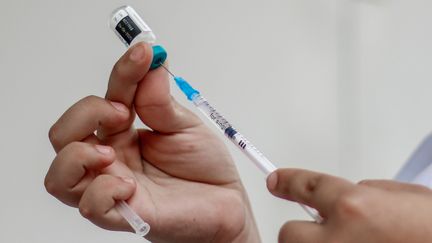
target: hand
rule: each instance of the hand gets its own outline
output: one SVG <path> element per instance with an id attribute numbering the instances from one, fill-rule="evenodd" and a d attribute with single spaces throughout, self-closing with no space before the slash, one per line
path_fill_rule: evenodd
<path id="1" fill-rule="evenodd" d="M 230 155 L 222 142 L 193 113 L 181 106 L 170 96 L 168 73 L 161 68 L 148 72 L 152 57 L 152 51 L 150 47 L 142 43 L 131 48 L 114 66 L 109 82 L 106 99 L 92 96 L 82 99 L 65 112 L 62 116 L 52 127 L 49 134 L 50 140 L 57 154 L 46 176 L 45 183 L 47 191 L 66 204 L 74 207 L 78 207 L 82 215 L 100 227 L 111 230 L 132 231 L 130 227 L 114 208 L 116 200 L 127 200 L 128 204 L 152 227 L 147 238 L 153 242 L 259 242 L 259 238 L 246 194 Z M 136 114 L 149 129 L 134 129 L 132 125 Z"/>
<path id="2" fill-rule="evenodd" d="M 336 242 L 351 243 L 423 243 L 432 241 L 432 191 L 425 187 L 391 181 L 377 180 L 363 181 L 358 184 L 354 184 L 343 179 L 327 175 L 302 170 L 286 169 L 280 169 L 269 176 L 267 182 L 269 190 L 276 196 L 289 200 L 302 203 L 317 209 L 325 220 L 322 224 L 304 221 L 294 221 L 288 222 L 280 229 L 279 242 L 290 243 L 332 243 Z"/>

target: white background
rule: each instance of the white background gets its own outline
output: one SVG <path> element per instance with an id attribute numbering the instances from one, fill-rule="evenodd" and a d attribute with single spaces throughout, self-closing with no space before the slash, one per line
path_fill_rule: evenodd
<path id="1" fill-rule="evenodd" d="M 331 173 L 355 181 L 365 178 L 391 178 L 418 143 L 432 128 L 431 96 L 432 56 L 431 2 L 426 0 L 399 1 L 395 0 L 253 0 L 183 1 L 151 0 L 117 1 L 50 0 L 0 0 L 0 101 L 2 105 L 0 150 L 2 168 L 0 172 L 0 242 L 69 243 L 106 242 L 144 242 L 132 234 L 109 232 L 99 229 L 81 217 L 76 209 L 66 207 L 44 192 L 43 179 L 54 155 L 47 138 L 48 129 L 67 108 L 82 97 L 92 94 L 103 97 L 111 67 L 125 49 L 107 26 L 108 15 L 116 7 L 125 4 L 133 5 L 153 29 L 168 52 L 172 71 L 188 79 L 279 167 L 299 167 Z M 273 198 L 266 190 L 263 177 L 244 156 L 230 146 L 251 199 L 263 242 L 276 242 L 279 227 L 288 219 L 308 219 L 297 205 Z M 174 96 L 186 105 L 185 98 L 173 87 Z"/>

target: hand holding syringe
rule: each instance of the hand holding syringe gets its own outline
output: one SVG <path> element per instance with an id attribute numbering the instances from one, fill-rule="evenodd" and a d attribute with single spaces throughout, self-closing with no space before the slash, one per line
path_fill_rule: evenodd
<path id="1" fill-rule="evenodd" d="M 190 101 L 192 101 L 197 108 L 231 141 L 249 158 L 253 161 L 256 166 L 267 176 L 272 172 L 276 170 L 275 166 L 254 146 L 242 135 L 236 131 L 226 119 L 210 105 L 208 101 L 196 90 L 191 87 L 185 80 L 172 74 L 163 64 L 167 56 L 165 50 L 160 46 L 153 46 L 153 60 L 150 69 L 154 69 L 161 66 L 172 75 L 178 86 L 184 93 Z M 123 43 L 128 47 L 142 41 L 151 44 L 155 44 L 156 38 L 152 31 L 149 27 L 130 6 L 125 6 L 119 8 L 113 12 L 110 21 L 110 26 Z M 119 201 L 116 207 L 120 213 L 129 223 L 139 235 L 145 235 L 149 230 L 149 225 L 142 220 L 124 201 Z M 316 213 L 312 212 L 308 207 L 301 205 L 311 217 L 312 217 L 318 222 L 322 221 L 321 217 Z"/>
<path id="2" fill-rule="evenodd" d="M 210 105 L 208 101 L 183 78 L 176 76 L 163 65 L 161 65 L 173 78 L 177 85 L 186 96 L 204 115 L 209 120 L 218 128 L 218 130 L 225 134 L 226 137 L 238 148 L 267 176 L 277 169 L 275 165 L 270 162 L 256 147 L 233 127 L 214 107 Z M 322 222 L 322 217 L 314 210 L 302 204 L 298 204 L 317 222 Z"/>

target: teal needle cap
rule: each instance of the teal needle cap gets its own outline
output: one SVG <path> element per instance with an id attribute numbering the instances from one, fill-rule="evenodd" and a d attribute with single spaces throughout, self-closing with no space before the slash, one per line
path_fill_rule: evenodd
<path id="1" fill-rule="evenodd" d="M 154 45 L 153 47 L 152 45 L 153 53 L 153 60 L 150 67 L 151 70 L 158 68 L 163 63 L 164 63 L 167 58 L 167 53 L 163 47 L 159 45 Z"/>

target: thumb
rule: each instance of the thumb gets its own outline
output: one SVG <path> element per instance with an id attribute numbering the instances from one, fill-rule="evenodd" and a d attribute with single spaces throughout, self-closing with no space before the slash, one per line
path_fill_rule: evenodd
<path id="1" fill-rule="evenodd" d="M 178 132 L 184 129 L 200 125 L 202 122 L 194 113 L 177 103 L 171 95 L 170 92 L 170 78 L 166 70 L 160 67 L 147 73 L 147 74 L 139 84 L 137 90 L 135 98 L 135 106 L 136 112 L 140 118 L 147 126 L 156 131 L 164 133 L 169 133 Z"/>

